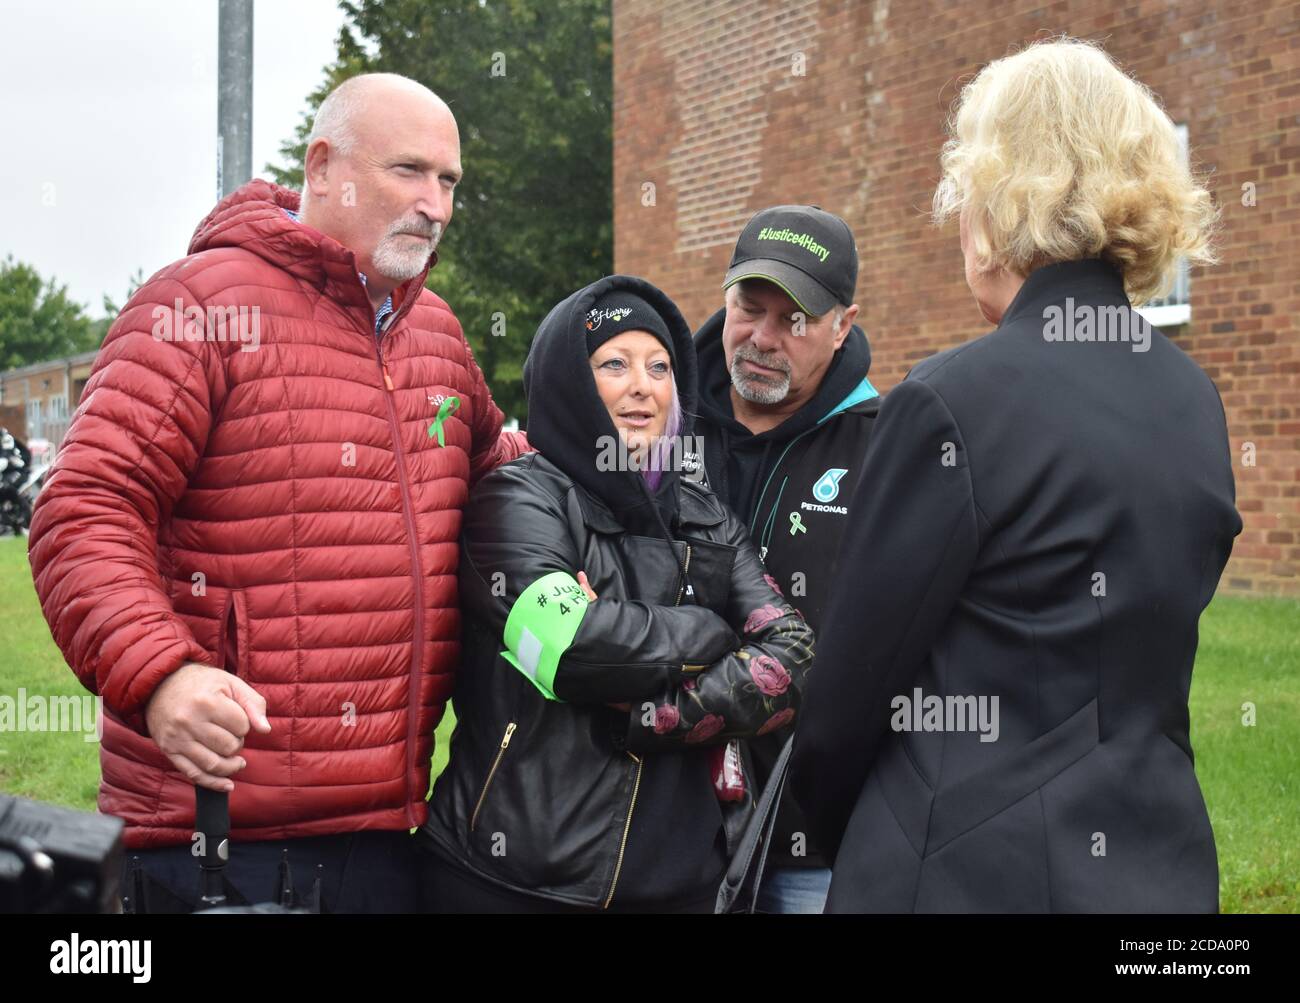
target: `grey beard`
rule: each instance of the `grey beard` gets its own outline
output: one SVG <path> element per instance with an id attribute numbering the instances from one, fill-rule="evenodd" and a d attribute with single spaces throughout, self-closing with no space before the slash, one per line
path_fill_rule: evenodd
<path id="1" fill-rule="evenodd" d="M 736 351 L 730 369 L 732 384 L 738 394 L 747 401 L 758 404 L 778 404 L 788 395 L 790 386 L 790 374 L 786 372 L 776 379 L 757 377 L 747 372 L 741 367 L 741 363 L 746 360 L 764 364 L 762 356 L 755 352 L 745 352 L 743 348 Z"/>
<path id="2" fill-rule="evenodd" d="M 404 282 L 419 276 L 424 270 L 432 253 L 436 248 L 441 235 L 441 229 L 435 226 L 435 231 L 424 247 L 417 247 L 407 250 L 399 246 L 399 231 L 391 231 L 381 239 L 373 256 L 373 260 L 377 271 L 386 278 L 400 282 Z"/>

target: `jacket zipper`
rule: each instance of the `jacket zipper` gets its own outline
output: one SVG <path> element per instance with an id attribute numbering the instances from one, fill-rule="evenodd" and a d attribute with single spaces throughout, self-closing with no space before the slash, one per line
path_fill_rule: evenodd
<path id="1" fill-rule="evenodd" d="M 636 764 L 636 771 L 633 788 L 610 889 L 605 900 L 603 908 L 608 909 L 612 901 L 621 872 L 627 840 L 639 790 L 639 786 L 643 768 L 643 760 L 632 753 L 626 753 Z M 691 546 L 687 543 L 685 553 L 682 582 L 675 606 L 680 606 L 685 593 L 687 578 L 691 556 Z"/>
<path id="2" fill-rule="evenodd" d="M 376 352 L 382 371 L 386 390 L 385 396 L 392 432 L 404 515 L 407 527 L 412 566 L 414 606 L 414 617 L 412 647 L 412 659 L 408 697 L 406 788 L 405 806 L 408 825 L 413 828 L 417 824 L 411 806 L 413 796 L 411 779 L 415 769 L 415 752 L 419 706 L 419 687 L 422 659 L 424 606 L 421 565 L 417 530 L 414 518 L 404 451 L 401 444 L 401 428 L 393 398 L 394 386 L 382 350 L 380 339 L 373 334 L 373 325 L 371 336 L 375 340 Z M 385 327 L 385 335 L 392 325 L 391 318 Z"/>
<path id="3" fill-rule="evenodd" d="M 756 530 L 758 516 L 768 489 L 773 478 L 793 445 L 806 435 L 815 430 L 815 425 L 813 429 L 809 429 L 798 435 L 788 443 L 773 466 L 763 486 L 753 510 L 749 528 L 752 536 Z M 779 504 L 779 498 L 773 507 L 773 511 Z"/>
<path id="4" fill-rule="evenodd" d="M 687 576 L 691 555 L 691 546 L 687 543 L 685 551 L 685 559 L 683 565 L 683 572 L 682 581 L 678 596 L 674 606 L 680 606 L 685 593 L 687 582 Z"/>
<path id="5" fill-rule="evenodd" d="M 609 892 L 602 908 L 608 909 L 612 901 L 619 878 L 624 857 L 626 844 L 638 793 L 643 765 L 643 760 L 632 753 L 627 751 L 628 756 L 637 764 L 634 784 L 613 878 Z"/>
<path id="6" fill-rule="evenodd" d="M 763 529 L 759 542 L 760 548 L 760 557 L 764 560 L 770 542 L 776 517 L 784 490 L 789 478 L 789 474 L 783 478 L 782 483 Z"/>
<path id="7" fill-rule="evenodd" d="M 483 786 L 471 818 L 470 827 L 471 832 L 475 831 L 479 815 L 487 793 L 513 734 L 517 726 L 515 722 L 510 722 L 507 726 L 494 760 Z"/>

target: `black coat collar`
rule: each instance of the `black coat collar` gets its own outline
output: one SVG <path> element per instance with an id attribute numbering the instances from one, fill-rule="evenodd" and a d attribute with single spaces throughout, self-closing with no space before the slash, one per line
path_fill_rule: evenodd
<path id="1" fill-rule="evenodd" d="M 1047 305 L 1060 302 L 1068 295 L 1080 302 L 1129 304 L 1121 274 L 1111 265 L 1099 259 L 1083 259 L 1078 261 L 1059 262 L 1041 267 L 1031 272 L 1005 312 L 999 327 L 1004 327 L 1016 320 L 1028 317 L 1042 317 L 1042 309 Z"/>

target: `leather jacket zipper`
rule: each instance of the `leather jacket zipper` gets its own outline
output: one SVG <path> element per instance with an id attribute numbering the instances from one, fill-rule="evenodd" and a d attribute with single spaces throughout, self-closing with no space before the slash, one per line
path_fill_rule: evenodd
<path id="1" fill-rule="evenodd" d="M 687 575 L 691 558 L 691 546 L 687 543 L 685 551 L 685 559 L 683 565 L 683 572 L 682 581 L 678 596 L 674 606 L 680 606 L 685 593 L 687 582 Z"/>
<path id="2" fill-rule="evenodd" d="M 475 831 L 478 818 L 488 791 L 493 779 L 517 726 L 515 722 L 510 722 L 507 726 L 494 760 L 483 786 L 470 821 L 470 832 Z"/>
<path id="3" fill-rule="evenodd" d="M 603 909 L 608 909 L 612 901 L 621 872 L 626 846 L 639 789 L 644 764 L 642 759 L 630 752 L 625 753 L 636 763 L 635 779 L 613 877 L 609 891 L 603 905 Z M 682 582 L 674 605 L 679 606 L 684 598 L 691 555 L 691 545 L 686 545 Z"/>
<path id="4" fill-rule="evenodd" d="M 634 784 L 613 878 L 610 889 L 604 903 L 603 908 L 608 909 L 612 901 L 620 874 L 625 852 L 626 844 L 636 803 L 643 766 L 643 760 L 632 753 L 627 751 L 628 756 L 637 764 Z"/>

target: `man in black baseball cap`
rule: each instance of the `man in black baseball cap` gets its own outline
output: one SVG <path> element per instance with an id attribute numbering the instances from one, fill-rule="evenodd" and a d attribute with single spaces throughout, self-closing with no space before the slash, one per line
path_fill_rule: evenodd
<path id="1" fill-rule="evenodd" d="M 807 316 L 820 317 L 838 306 L 846 308 L 853 302 L 858 270 L 858 255 L 852 232 L 844 220 L 815 206 L 779 206 L 758 212 L 743 229 L 736 245 L 723 286 L 724 290 L 744 279 L 764 279 L 784 291 Z"/>
<path id="2" fill-rule="evenodd" d="M 742 229 L 723 283 L 725 305 L 694 335 L 698 356 L 700 402 L 694 437 L 703 455 L 686 457 L 693 478 L 704 481 L 747 523 L 776 585 L 817 631 L 827 601 L 847 512 L 880 400 L 867 377 L 871 356 L 865 335 L 854 323 L 858 257 L 853 233 L 844 219 L 817 206 L 783 205 L 759 211 Z M 829 864 L 810 841 L 792 790 L 786 785 L 758 906 L 767 912 L 821 912 L 830 882 Z M 755 795 L 765 783 L 790 730 L 788 726 L 749 743 Z"/>

